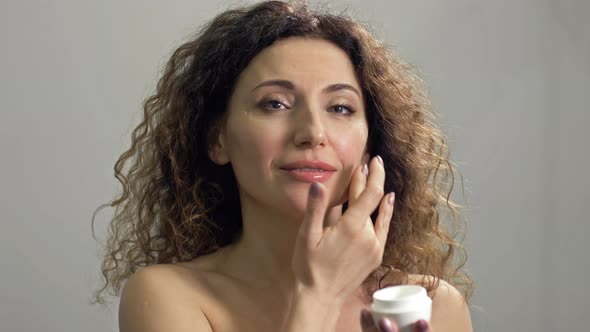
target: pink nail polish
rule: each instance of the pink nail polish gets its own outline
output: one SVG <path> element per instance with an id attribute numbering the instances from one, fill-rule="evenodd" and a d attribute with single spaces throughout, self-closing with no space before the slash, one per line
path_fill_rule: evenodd
<path id="1" fill-rule="evenodd" d="M 391 205 L 393 205 L 395 201 L 395 193 L 393 192 L 389 194 L 388 199 L 388 203 Z"/>
<path id="2" fill-rule="evenodd" d="M 310 187 L 310 195 L 314 198 L 318 198 L 320 194 L 320 188 L 318 183 L 314 181 Z"/>
<path id="3" fill-rule="evenodd" d="M 387 332 L 391 332 L 393 329 L 392 325 L 390 321 L 386 319 L 383 319 L 379 320 L 379 327 L 380 331 Z"/>
<path id="4" fill-rule="evenodd" d="M 368 176 L 368 172 L 369 173 L 367 164 L 364 164 L 362 168 L 362 173 L 363 175 Z"/>
<path id="5" fill-rule="evenodd" d="M 366 311 L 363 311 L 361 314 L 361 322 L 363 325 L 364 326 L 368 327 L 373 325 L 373 321 L 370 313 Z"/>
<path id="6" fill-rule="evenodd" d="M 423 320 L 420 320 L 416 322 L 416 326 L 418 330 L 418 331 L 423 332 L 427 332 L 428 330 L 428 326 L 427 322 Z"/>

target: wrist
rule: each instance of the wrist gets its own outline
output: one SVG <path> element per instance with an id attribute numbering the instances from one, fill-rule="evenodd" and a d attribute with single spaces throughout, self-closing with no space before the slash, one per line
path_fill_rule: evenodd
<path id="1" fill-rule="evenodd" d="M 294 291 L 294 297 L 298 300 L 296 301 L 304 302 L 317 308 L 318 309 L 322 308 L 339 310 L 345 301 L 336 296 L 332 295 L 322 292 L 315 288 L 305 285 L 302 283 L 296 283 Z"/>

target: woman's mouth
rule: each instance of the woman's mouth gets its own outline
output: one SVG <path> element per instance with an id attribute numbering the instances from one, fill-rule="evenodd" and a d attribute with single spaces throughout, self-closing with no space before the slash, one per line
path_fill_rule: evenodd
<path id="1" fill-rule="evenodd" d="M 285 171 L 294 180 L 306 182 L 323 182 L 328 180 L 335 172 L 336 168 L 329 163 L 318 159 L 304 159 L 284 164 L 281 169 Z"/>
<path id="2" fill-rule="evenodd" d="M 298 181 L 309 182 L 323 182 L 328 180 L 336 171 L 330 171 L 314 168 L 297 168 L 295 169 L 283 169 L 290 177 Z"/>

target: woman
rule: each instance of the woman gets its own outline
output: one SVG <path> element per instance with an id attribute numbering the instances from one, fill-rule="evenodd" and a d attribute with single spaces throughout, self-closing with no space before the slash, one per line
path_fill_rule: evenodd
<path id="1" fill-rule="evenodd" d="M 432 121 L 427 101 L 410 69 L 351 18 L 310 11 L 304 3 L 270 1 L 221 13 L 193 39 L 174 51 L 154 94 L 145 102 L 143 122 L 133 131 L 132 145 L 115 164 L 116 176 L 124 186 L 122 195 L 109 204 L 116 208 L 102 268 L 106 283 L 96 296 L 100 303 L 103 290 L 120 296 L 120 331 L 396 331 L 395 323 L 384 319 L 376 327 L 366 315 L 373 291 L 386 285 L 414 283 L 424 285 L 433 299 L 432 322 L 419 321 L 414 328 L 421 331 L 471 331 L 467 301 L 471 292 L 471 279 L 460 269 L 466 260 L 457 254 L 463 251 L 453 237 L 455 228 L 444 229 L 437 210 L 455 212 L 458 206 L 449 201 L 453 174 L 443 137 Z"/>

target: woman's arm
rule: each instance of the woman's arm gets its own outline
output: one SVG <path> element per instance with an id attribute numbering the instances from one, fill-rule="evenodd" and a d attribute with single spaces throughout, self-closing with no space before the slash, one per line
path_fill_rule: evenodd
<path id="1" fill-rule="evenodd" d="M 391 193 L 384 195 L 385 172 L 382 159 L 378 156 L 372 159 L 369 166 L 359 167 L 354 172 L 349 189 L 349 207 L 342 216 L 328 216 L 326 212 L 329 204 L 325 186 L 315 181 L 310 187 L 307 208 L 297 236 L 292 261 L 296 291 L 282 332 L 309 331 L 334 331 L 343 302 L 360 287 L 369 274 L 381 264 L 388 231 L 393 213 L 395 195 Z M 374 223 L 370 216 L 378 207 L 379 213 Z"/>

